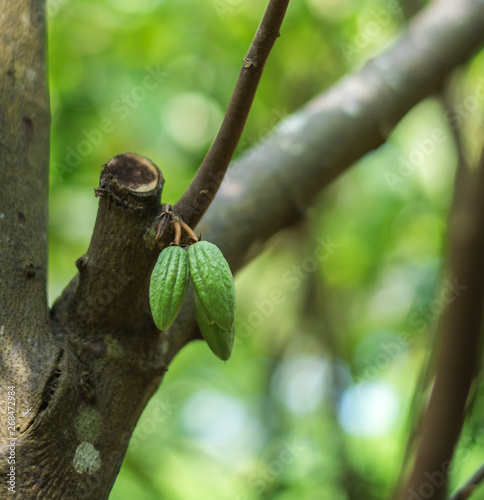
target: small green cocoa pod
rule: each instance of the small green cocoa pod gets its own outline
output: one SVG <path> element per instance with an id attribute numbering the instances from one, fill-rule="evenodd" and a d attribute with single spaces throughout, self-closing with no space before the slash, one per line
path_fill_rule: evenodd
<path id="1" fill-rule="evenodd" d="M 235 324 L 228 330 L 224 329 L 218 325 L 212 320 L 210 320 L 207 313 L 197 296 L 195 293 L 195 308 L 196 318 L 202 334 L 208 345 L 214 354 L 219 358 L 224 361 L 228 360 L 231 355 L 233 347 L 235 334 Z"/>
<path id="2" fill-rule="evenodd" d="M 171 246 L 164 249 L 160 254 L 151 275 L 149 297 L 151 310 L 154 321 L 157 327 L 161 330 L 165 330 L 173 323 L 181 308 L 186 295 L 189 282 L 189 274 L 188 257 L 187 252 L 178 246 Z"/>
<path id="3" fill-rule="evenodd" d="M 204 308 L 209 319 L 214 321 L 218 326 L 225 330 L 231 330 L 234 323 L 235 315 L 235 289 L 232 274 L 228 264 L 219 248 L 215 245 L 206 241 L 200 241 L 190 246 L 188 252 L 189 266 L 195 292 Z"/>

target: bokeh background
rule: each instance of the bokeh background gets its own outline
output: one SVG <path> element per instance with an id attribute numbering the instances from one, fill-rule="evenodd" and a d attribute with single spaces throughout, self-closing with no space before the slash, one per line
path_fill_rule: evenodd
<path id="1" fill-rule="evenodd" d="M 294 499 L 313 500 L 387 499 L 396 481 L 419 399 L 412 398 L 433 347 L 436 321 L 447 300 L 459 300 L 466 283 L 450 283 L 445 277 L 446 222 L 451 203 L 457 156 L 452 133 L 458 124 L 465 131 L 465 153 L 470 161 L 477 156 L 483 125 L 484 53 L 480 53 L 452 79 L 453 101 L 444 106 L 439 96 L 424 101 L 406 116 L 383 147 L 368 155 L 321 194 L 303 222 L 273 237 L 266 251 L 237 275 L 237 339 L 233 357 L 224 365 L 199 341 L 180 352 L 139 422 L 111 496 L 111 500 L 154 499 Z M 50 0 L 48 4 L 52 143 L 50 206 L 50 302 L 54 300 L 76 272 L 75 260 L 87 250 L 97 210 L 94 192 L 103 164 L 118 152 L 133 151 L 151 158 L 165 174 L 164 202 L 175 202 L 188 185 L 218 129 L 244 57 L 267 3 L 257 0 Z M 392 43 L 407 24 L 398 0 L 293 0 L 268 64 L 237 155 L 264 139 L 285 117 Z M 484 460 L 483 397 L 476 388 L 474 411 L 465 429 L 451 475 L 454 488 Z"/>

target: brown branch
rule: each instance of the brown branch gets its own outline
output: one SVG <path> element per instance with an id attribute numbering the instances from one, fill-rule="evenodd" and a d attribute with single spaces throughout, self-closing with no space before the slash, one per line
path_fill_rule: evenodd
<path id="1" fill-rule="evenodd" d="M 472 477 L 451 496 L 448 500 L 466 500 L 470 498 L 474 490 L 478 488 L 484 481 L 484 465 L 478 469 Z"/>
<path id="2" fill-rule="evenodd" d="M 289 0 L 270 0 L 262 20 L 243 63 L 238 80 L 226 112 L 223 122 L 216 138 L 188 188 L 174 207 L 174 212 L 178 215 L 191 227 L 195 227 L 207 209 L 218 190 L 242 134 L 259 83 L 268 57 L 276 40 L 280 35 L 279 31 L 283 21 Z"/>
<path id="3" fill-rule="evenodd" d="M 464 422 L 466 405 L 471 385 L 477 374 L 481 350 L 480 336 L 483 317 L 482 305 L 484 297 L 484 272 L 481 263 L 484 252 L 484 224 L 481 219 L 484 208 L 484 149 L 477 172 L 469 172 L 465 179 L 459 179 L 455 195 L 450 228 L 450 247 L 449 272 L 452 283 L 456 286 L 455 295 L 449 302 L 439 322 L 438 335 L 440 345 L 436 368 L 436 377 L 432 393 L 420 427 L 419 445 L 413 470 L 399 498 L 406 499 L 411 495 L 422 495 L 426 490 L 425 497 L 437 500 L 444 498 L 451 461 Z M 430 483 L 429 478 L 438 478 L 438 483 Z M 433 491 L 429 497 L 429 483 Z"/>
<path id="4" fill-rule="evenodd" d="M 86 254 L 76 261 L 79 273 L 55 303 L 51 311 L 53 331 L 65 347 L 65 355 L 58 368 L 60 375 L 55 391 L 56 401 L 49 401 L 47 417 L 36 417 L 44 426 L 38 424 L 25 437 L 18 455 L 27 456 L 32 464 L 41 463 L 44 455 L 50 457 L 49 462 L 37 476 L 32 476 L 39 488 L 39 497 L 32 495 L 28 498 L 72 499 L 107 498 L 120 467 L 133 429 L 145 405 L 159 384 L 166 369 L 162 348 L 167 335 L 158 331 L 151 317 L 148 296 L 150 274 L 159 252 L 152 222 L 160 210 L 160 197 L 164 176 L 150 160 L 134 154 L 123 154 L 115 157 L 105 165 L 96 194 L 99 199 L 99 207 L 91 243 Z M 62 443 L 62 454 L 55 454 L 56 440 L 42 436 L 43 428 L 57 423 L 62 422 L 62 427 L 71 438 Z M 91 464 L 87 469 L 81 459 L 89 451 Z M 59 470 L 63 470 L 62 481 L 56 483 L 51 480 Z M 27 490 L 27 478 L 22 486 Z"/>

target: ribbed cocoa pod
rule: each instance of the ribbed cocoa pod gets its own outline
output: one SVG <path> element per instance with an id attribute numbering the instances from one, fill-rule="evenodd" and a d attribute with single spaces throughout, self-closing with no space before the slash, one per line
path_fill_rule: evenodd
<path id="1" fill-rule="evenodd" d="M 160 254 L 151 275 L 149 297 L 151 310 L 154 321 L 157 327 L 162 330 L 169 328 L 178 314 L 181 308 L 185 298 L 189 282 L 189 275 L 188 256 L 186 251 L 178 246 L 171 246 L 164 249 Z"/>

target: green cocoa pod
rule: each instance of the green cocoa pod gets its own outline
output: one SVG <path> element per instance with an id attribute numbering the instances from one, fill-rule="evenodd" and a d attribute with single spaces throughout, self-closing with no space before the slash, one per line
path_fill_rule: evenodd
<path id="1" fill-rule="evenodd" d="M 189 267 L 194 287 L 195 292 L 209 319 L 211 320 L 224 330 L 230 331 L 233 327 L 235 316 L 235 291 L 233 277 L 228 264 L 219 248 L 215 245 L 206 241 L 201 241 L 190 246 L 188 252 Z"/>
<path id="2" fill-rule="evenodd" d="M 185 298 L 189 282 L 189 274 L 188 257 L 187 252 L 178 246 L 171 246 L 164 249 L 160 254 L 151 275 L 149 297 L 151 310 L 154 321 L 157 327 L 161 330 L 165 330 L 173 323 L 181 308 Z"/>
<path id="3" fill-rule="evenodd" d="M 235 325 L 232 325 L 231 329 L 227 330 L 219 326 L 215 321 L 210 319 L 207 313 L 197 295 L 195 293 L 195 308 L 196 318 L 202 334 L 208 345 L 214 354 L 222 360 L 225 361 L 230 358 L 234 342 L 235 332 Z"/>

